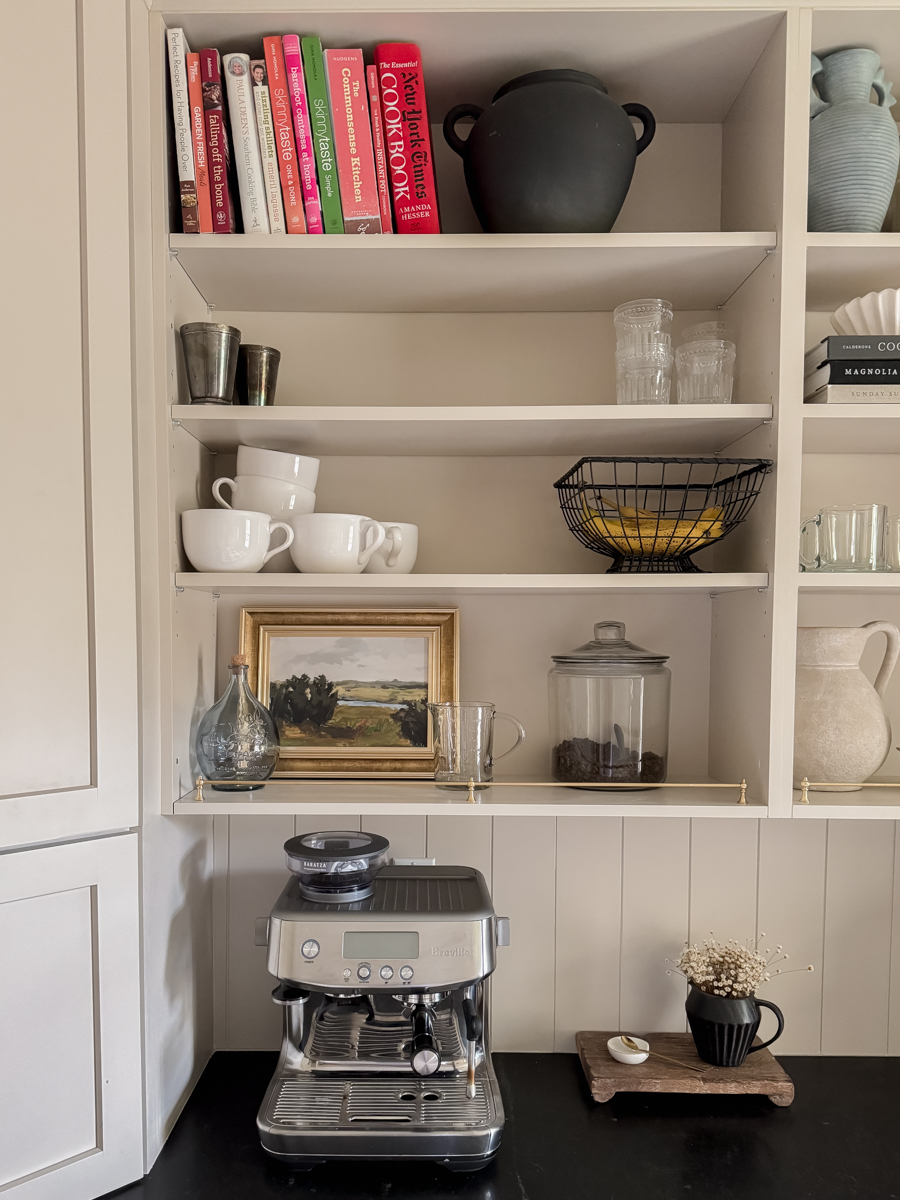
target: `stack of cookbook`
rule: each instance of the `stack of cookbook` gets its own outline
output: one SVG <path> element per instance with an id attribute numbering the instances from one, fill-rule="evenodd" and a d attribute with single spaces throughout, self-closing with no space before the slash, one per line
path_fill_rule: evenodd
<path id="1" fill-rule="evenodd" d="M 321 39 L 290 34 L 263 38 L 261 59 L 240 52 L 221 55 L 212 47 L 192 53 L 181 28 L 167 30 L 175 148 L 184 233 L 339 234 L 421 234 L 441 232 L 419 47 L 405 42 L 377 45 L 373 65 L 366 66 L 361 49 L 322 49 Z"/>
<path id="2" fill-rule="evenodd" d="M 900 402 L 900 336 L 866 335 L 828 336 L 809 351 L 805 357 L 804 403 L 873 403 Z"/>

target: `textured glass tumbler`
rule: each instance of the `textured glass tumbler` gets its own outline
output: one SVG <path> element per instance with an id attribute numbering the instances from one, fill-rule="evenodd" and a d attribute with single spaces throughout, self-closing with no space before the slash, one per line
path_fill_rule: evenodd
<path id="1" fill-rule="evenodd" d="M 803 521 L 800 532 L 801 541 L 800 564 L 802 571 L 847 572 L 867 572 L 888 570 L 887 553 L 887 509 L 885 505 L 832 506 Z"/>
<path id="2" fill-rule="evenodd" d="M 667 345 L 653 346 L 645 346 L 640 349 L 621 349 L 616 352 L 617 404 L 670 404 L 673 353 Z"/>
<path id="3" fill-rule="evenodd" d="M 618 349 L 670 343 L 670 334 L 673 317 L 673 307 L 668 301 L 660 299 L 643 299 L 627 302 L 618 306 L 614 311 L 614 320 Z"/>
<path id="4" fill-rule="evenodd" d="M 436 760 L 435 781 L 438 785 L 456 790 L 467 788 L 470 781 L 474 782 L 476 790 L 482 790 L 492 782 L 493 765 L 496 760 L 506 756 L 519 746 L 525 737 L 524 728 L 516 719 L 508 714 L 495 711 L 494 704 L 473 702 L 442 702 L 427 704 L 433 720 Z M 494 722 L 496 718 L 506 719 L 516 727 L 517 739 L 513 746 L 501 755 L 493 756 L 493 740 Z"/>
<path id="5" fill-rule="evenodd" d="M 713 404 L 732 403 L 733 371 L 736 354 L 734 343 L 720 339 L 690 341 L 680 345 L 676 352 L 677 400 L 678 404 L 691 404 L 706 403 Z"/>

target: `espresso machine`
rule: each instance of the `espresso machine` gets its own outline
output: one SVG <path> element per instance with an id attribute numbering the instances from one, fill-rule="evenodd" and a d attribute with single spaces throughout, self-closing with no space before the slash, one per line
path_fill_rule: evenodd
<path id="1" fill-rule="evenodd" d="M 331 1160 L 407 1159 L 437 1161 L 453 1171 L 475 1171 L 487 1165 L 497 1153 L 505 1118 L 490 1055 L 486 999 L 497 946 L 508 945 L 508 919 L 497 917 L 483 876 L 472 867 L 388 865 L 388 840 L 365 832 L 324 832 L 295 837 L 284 843 L 291 878 L 274 906 L 268 924 L 267 968 L 279 981 L 272 998 L 283 1007 L 283 1044 L 277 1068 L 256 1120 L 263 1146 L 272 1156 L 300 1170 Z"/>

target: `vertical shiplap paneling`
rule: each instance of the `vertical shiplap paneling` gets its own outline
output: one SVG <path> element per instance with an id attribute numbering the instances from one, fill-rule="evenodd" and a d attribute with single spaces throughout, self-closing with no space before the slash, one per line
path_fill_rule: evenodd
<path id="1" fill-rule="evenodd" d="M 551 817 L 495 817 L 493 823 L 493 899 L 496 912 L 511 919 L 511 946 L 498 950 L 499 961 L 492 983 L 492 1034 L 495 1051 L 552 1051 L 554 1036 L 555 819 Z"/>
<path id="2" fill-rule="evenodd" d="M 427 817 L 426 856 L 435 858 L 437 864 L 470 866 L 480 871 L 486 880 L 489 890 L 492 885 L 492 822 L 489 816 L 461 817 Z"/>
<path id="3" fill-rule="evenodd" d="M 620 1023 L 623 1029 L 634 1031 L 683 1031 L 686 1027 L 684 1007 L 685 987 L 678 979 L 666 974 L 667 960 L 677 957 L 687 936 L 689 923 L 690 821 L 671 818 L 624 818 L 623 843 L 622 942 L 620 1000 Z"/>
<path id="4" fill-rule="evenodd" d="M 825 905 L 825 942 L 821 1048 L 823 1054 L 884 1055 L 887 1051 L 894 852 L 894 824 L 890 821 L 829 821 Z"/>
<path id="5" fill-rule="evenodd" d="M 213 820 L 213 1028 L 214 1049 L 229 1048 L 227 1022 L 228 1006 L 230 991 L 228 973 L 228 946 L 229 816 L 215 816 Z"/>
<path id="6" fill-rule="evenodd" d="M 281 1010 L 269 999 L 276 980 L 266 971 L 266 949 L 254 945 L 255 919 L 268 915 L 287 878 L 283 845 L 294 833 L 293 816 L 231 816 L 229 820 L 229 876 L 227 914 L 228 995 L 227 1036 L 229 1049 L 275 1049 L 281 1042 Z"/>
<path id="7" fill-rule="evenodd" d="M 619 975 L 621 924 L 622 848 L 622 818 L 568 817 L 557 819 L 556 874 L 556 908 L 555 1051 L 574 1052 L 574 1034 L 580 1030 L 619 1028 Z"/>
<path id="8" fill-rule="evenodd" d="M 390 841 L 390 857 L 413 858 L 425 858 L 426 832 L 426 818 L 422 816 L 375 816 L 362 813 L 362 827 L 365 831 L 380 834 Z"/>
<path id="9" fill-rule="evenodd" d="M 760 995 L 778 1005 L 785 1014 L 785 1032 L 773 1048 L 774 1053 L 814 1055 L 821 1053 L 821 1042 L 826 854 L 827 827 L 825 821 L 762 820 L 760 827 L 758 930 L 767 935 L 766 946 L 782 944 L 790 957 L 783 970 L 813 965 L 815 973 L 799 972 L 784 975 L 760 990 Z M 765 1016 L 760 1034 L 769 1037 L 774 1030 Z"/>
<path id="10" fill-rule="evenodd" d="M 900 823 L 894 821 L 894 871 L 892 905 L 892 932 L 888 1055 L 900 1055 L 900 835 Z"/>
<path id="11" fill-rule="evenodd" d="M 758 843 L 760 821 L 732 821 L 707 818 L 691 820 L 691 870 L 689 940 L 697 944 L 712 933 L 720 940 L 754 938 L 756 934 Z"/>

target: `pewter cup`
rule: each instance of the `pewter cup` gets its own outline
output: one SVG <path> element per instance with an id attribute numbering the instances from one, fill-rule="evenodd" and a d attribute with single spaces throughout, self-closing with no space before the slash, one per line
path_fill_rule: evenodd
<path id="1" fill-rule="evenodd" d="M 233 404 L 234 383 L 241 335 L 240 330 L 226 325 L 206 322 L 196 322 L 182 325 L 180 330 L 192 403 Z"/>
<path id="2" fill-rule="evenodd" d="M 238 362 L 235 380 L 235 402 L 243 405 L 262 406 L 270 406 L 274 404 L 274 397 L 281 354 L 277 349 L 260 345 L 242 344 L 239 349 Z"/>

